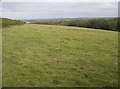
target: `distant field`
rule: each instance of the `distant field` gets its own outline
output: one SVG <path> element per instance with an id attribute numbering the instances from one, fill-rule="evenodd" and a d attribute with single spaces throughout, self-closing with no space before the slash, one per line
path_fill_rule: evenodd
<path id="1" fill-rule="evenodd" d="M 113 31 L 108 31 L 98 30 L 83 28 L 74 27 L 62 26 L 42 25 L 32 24 L 25 24 L 27 25 L 15 26 L 14 26 L 3 28 L 3 83 L 3 87 L 26 87 L 30 86 L 43 87 L 43 86 L 48 87 L 59 87 L 63 86 L 70 87 L 110 87 L 117 86 L 118 82 L 118 47 L 118 33 Z"/>

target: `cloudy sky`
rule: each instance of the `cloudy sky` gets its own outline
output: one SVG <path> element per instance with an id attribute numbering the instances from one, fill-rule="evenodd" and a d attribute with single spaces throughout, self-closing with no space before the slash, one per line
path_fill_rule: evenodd
<path id="1" fill-rule="evenodd" d="M 98 0 L 97 2 L 93 1 L 84 0 L 84 2 L 76 0 L 77 1 L 69 0 L 56 0 L 57 2 L 53 1 L 55 0 L 44 1 L 40 2 L 40 0 L 39 1 L 39 3 L 37 0 L 34 0 L 34 2 L 31 0 L 27 0 L 23 2 L 22 0 L 18 0 L 18 2 L 15 2 L 15 0 L 11 0 L 11 2 L 7 2 L 10 0 L 6 0 L 2 1 L 2 10 L 0 8 L 0 10 L 2 13 L 2 17 L 5 17 L 13 19 L 36 19 L 53 18 L 73 18 L 90 17 L 117 17 L 118 15 L 118 4 L 117 0 L 110 2 L 110 0 L 105 2 L 102 2 L 102 0 Z"/>

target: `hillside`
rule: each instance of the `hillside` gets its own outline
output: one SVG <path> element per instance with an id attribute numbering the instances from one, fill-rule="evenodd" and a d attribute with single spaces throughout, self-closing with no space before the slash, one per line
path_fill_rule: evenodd
<path id="1" fill-rule="evenodd" d="M 27 25 L 14 26 L 3 28 L 3 78 L 3 87 L 21 87 L 36 86 L 36 87 L 40 86 L 53 87 L 57 86 L 59 87 L 63 86 L 70 87 L 86 87 L 84 86 L 91 87 L 109 87 L 109 86 L 113 87 L 117 86 L 118 82 L 118 47 L 118 33 L 113 31 L 107 31 L 91 29 L 74 27 L 64 26 L 47 25 L 29 24 L 25 24 Z"/>
<path id="2" fill-rule="evenodd" d="M 119 22 L 118 18 L 75 18 L 71 19 L 73 18 L 69 19 L 71 18 L 68 18 L 64 19 L 44 19 L 38 20 L 40 19 L 36 20 L 26 20 L 27 22 L 35 24 L 41 24 L 56 25 L 71 26 L 78 27 L 93 28 L 97 30 L 97 29 L 106 30 L 114 31 L 118 31 L 118 26 Z"/>
<path id="3" fill-rule="evenodd" d="M 0 18 L 0 21 L 2 21 L 2 27 L 6 27 L 10 26 L 21 25 L 25 24 L 25 22 L 18 20 L 14 20 L 6 18 Z"/>

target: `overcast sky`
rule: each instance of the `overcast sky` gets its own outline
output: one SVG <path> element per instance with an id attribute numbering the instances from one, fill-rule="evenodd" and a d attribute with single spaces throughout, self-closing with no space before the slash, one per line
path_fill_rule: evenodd
<path id="1" fill-rule="evenodd" d="M 5 2 L 119 2 L 119 0 L 0 0 L 0 1 Z"/>
<path id="2" fill-rule="evenodd" d="M 98 2 L 87 2 L 88 0 L 83 1 L 85 2 L 81 2 L 70 0 L 69 1 L 65 0 L 61 2 L 58 2 L 61 0 L 56 0 L 57 2 L 55 2 L 53 1 L 55 0 L 51 0 L 51 2 L 38 2 L 34 0 L 34 2 L 31 1 L 33 0 L 28 0 L 32 2 L 25 1 L 27 2 L 14 2 L 14 0 L 11 0 L 11 2 L 7 2 L 10 0 L 4 0 L 6 1 L 2 2 L 2 17 L 5 17 L 13 19 L 36 19 L 53 18 L 73 18 L 90 17 L 117 17 L 118 15 L 118 4 L 117 0 L 111 0 L 115 2 L 101 2 L 102 0 Z"/>

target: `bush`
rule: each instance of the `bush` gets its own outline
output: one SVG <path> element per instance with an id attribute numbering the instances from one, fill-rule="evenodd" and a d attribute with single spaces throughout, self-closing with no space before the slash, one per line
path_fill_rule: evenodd
<path id="1" fill-rule="evenodd" d="M 2 18 L 2 27 L 5 27 L 17 25 L 21 25 L 25 24 L 25 22 L 17 20 L 13 20 L 5 18 Z"/>

